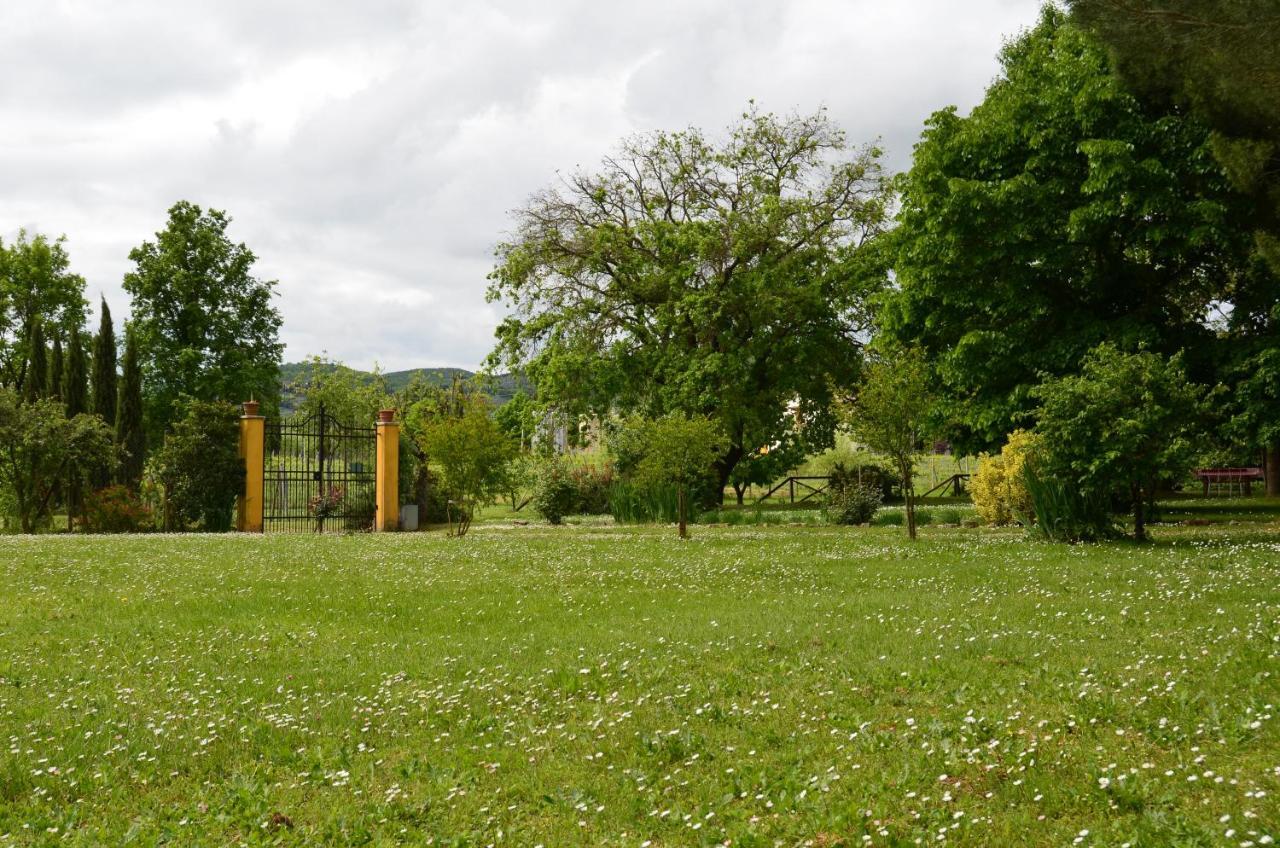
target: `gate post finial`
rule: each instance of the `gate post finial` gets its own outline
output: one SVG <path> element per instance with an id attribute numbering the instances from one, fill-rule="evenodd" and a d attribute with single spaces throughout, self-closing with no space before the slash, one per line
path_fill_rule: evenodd
<path id="1" fill-rule="evenodd" d="M 244 532 L 263 532 L 264 484 L 265 417 L 259 414 L 259 402 L 251 400 L 243 403 L 240 424 L 239 455 L 244 462 L 245 472 L 244 488 L 237 500 L 237 530 Z"/>
<path id="2" fill-rule="evenodd" d="M 400 425 L 395 420 L 395 410 L 381 410 L 376 425 L 376 498 L 375 531 L 396 531 L 399 524 L 399 484 L 398 477 L 399 431 Z"/>

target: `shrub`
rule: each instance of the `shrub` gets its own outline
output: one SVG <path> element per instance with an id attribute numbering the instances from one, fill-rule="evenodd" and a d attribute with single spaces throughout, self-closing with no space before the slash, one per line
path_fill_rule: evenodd
<path id="1" fill-rule="evenodd" d="M 643 485 L 625 481 L 617 481 L 611 487 L 609 497 L 610 513 L 618 523 L 672 523 L 678 521 L 679 503 L 678 492 L 674 486 L 658 484 Z"/>
<path id="2" fill-rule="evenodd" d="M 863 464 L 848 466 L 839 461 L 833 464 L 829 472 L 830 480 L 829 489 L 834 491 L 848 485 L 861 485 L 873 487 L 879 491 L 882 503 L 892 499 L 900 485 L 899 477 L 889 470 L 875 464 Z"/>
<path id="3" fill-rule="evenodd" d="M 1031 523 L 1035 512 L 1023 471 L 1036 446 L 1035 434 L 1018 429 L 1010 435 L 1000 454 L 995 456 L 982 455 L 971 483 L 971 494 L 978 516 L 989 524 L 1002 525 L 1017 521 L 1025 525 Z"/>
<path id="4" fill-rule="evenodd" d="M 125 486 L 111 485 L 88 494 L 84 499 L 78 521 L 81 528 L 87 533 L 135 533 L 151 528 L 152 514 L 137 495 Z"/>
<path id="5" fill-rule="evenodd" d="M 565 516 L 572 513 L 577 501 L 577 490 L 571 477 L 563 462 L 559 458 L 549 458 L 539 469 L 536 476 L 531 504 L 536 512 L 553 525 L 561 525 Z"/>
<path id="6" fill-rule="evenodd" d="M 1023 468 L 1023 478 L 1032 502 L 1035 516 L 1035 529 L 1038 534 L 1052 541 L 1079 542 L 1095 541 L 1115 536 L 1117 531 L 1112 517 L 1109 497 L 1086 491 L 1043 473 L 1031 462 Z"/>
<path id="7" fill-rule="evenodd" d="M 850 484 L 846 481 L 839 487 L 828 493 L 825 511 L 827 518 L 831 523 L 843 525 L 854 525 L 870 523 L 882 501 L 882 495 L 879 488 L 870 484 Z"/>
<path id="8" fill-rule="evenodd" d="M 240 410 L 230 403 L 192 400 L 186 405 L 185 414 L 176 422 L 155 459 L 157 475 L 164 491 L 164 528 L 168 530 L 185 530 L 198 526 L 205 531 L 224 532 L 231 528 L 234 503 L 243 486 L 244 468 L 238 452 Z"/>
<path id="9" fill-rule="evenodd" d="M 898 509 L 881 512 L 874 517 L 871 522 L 873 526 L 902 526 L 904 523 L 904 513 L 899 510 Z"/>
<path id="10" fill-rule="evenodd" d="M 610 493 L 614 480 L 612 466 L 597 467 L 590 465 L 579 465 L 569 472 L 570 482 L 575 491 L 574 504 L 572 510 L 573 514 L 594 515 L 610 514 Z"/>

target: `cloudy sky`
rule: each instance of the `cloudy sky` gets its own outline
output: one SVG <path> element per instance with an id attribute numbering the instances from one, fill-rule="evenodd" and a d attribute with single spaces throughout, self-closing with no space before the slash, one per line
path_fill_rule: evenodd
<path id="1" fill-rule="evenodd" d="M 277 280 L 287 360 L 324 352 L 358 367 L 476 366 L 489 349 L 501 308 L 483 299 L 494 245 L 510 227 L 509 211 L 562 170 L 591 166 L 623 136 L 656 128 L 725 128 L 753 97 L 767 111 L 810 111 L 825 105 L 854 142 L 882 139 L 891 168 L 904 167 L 925 116 L 948 103 L 971 108 L 994 75 L 1000 41 L 1034 22 L 1040 0 L 544 0 L 524 2 L 370 0 L 350 2 L 3 0 L 0 20 L 0 236 L 11 238 L 20 229 L 68 236 L 70 255 L 94 302 L 103 293 L 119 317 L 129 308 L 120 283 L 130 249 L 163 226 L 166 209 L 179 198 L 230 212 L 232 236 L 257 252 L 259 276 Z"/>

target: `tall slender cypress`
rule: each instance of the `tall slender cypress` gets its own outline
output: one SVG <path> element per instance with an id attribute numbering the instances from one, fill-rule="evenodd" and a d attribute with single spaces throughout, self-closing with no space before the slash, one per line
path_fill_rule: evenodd
<path id="1" fill-rule="evenodd" d="M 114 427 L 116 421 L 118 396 L 117 351 L 112 318 L 107 302 L 103 298 L 100 303 L 100 326 L 93 343 L 91 388 L 92 392 L 92 411 L 100 417 L 109 427 Z"/>
<path id="2" fill-rule="evenodd" d="M 63 348 L 60 336 L 55 336 L 52 347 L 49 364 L 49 375 L 47 384 L 49 397 L 61 400 L 64 364 Z"/>
<path id="3" fill-rule="evenodd" d="M 126 330 L 122 378 L 120 382 L 116 424 L 116 441 L 124 453 L 119 470 L 119 482 L 135 490 L 141 479 L 145 458 L 145 436 L 143 424 L 142 378 L 140 368 L 138 346 L 135 334 L 130 330 Z"/>
<path id="4" fill-rule="evenodd" d="M 88 407 L 85 354 L 79 328 L 73 328 L 68 339 L 63 377 L 62 397 L 68 418 L 86 412 Z M 67 527 L 69 531 L 73 529 L 75 516 L 79 513 L 82 500 L 83 480 L 74 471 L 68 476 L 65 501 L 67 512 Z"/>
<path id="5" fill-rule="evenodd" d="M 29 402 L 48 397 L 48 356 L 42 324 L 38 319 L 32 322 L 29 340 L 28 366 L 23 385 L 23 396 Z"/>
<path id="6" fill-rule="evenodd" d="M 63 376 L 62 397 L 69 418 L 88 411 L 85 352 L 79 329 L 75 328 L 71 332 L 68 339 Z"/>

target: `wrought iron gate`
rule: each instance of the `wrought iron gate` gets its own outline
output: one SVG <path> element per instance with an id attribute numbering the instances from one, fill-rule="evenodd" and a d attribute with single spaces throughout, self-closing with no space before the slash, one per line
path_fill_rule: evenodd
<path id="1" fill-rule="evenodd" d="M 327 413 L 322 405 L 314 414 L 267 423 L 265 430 L 264 473 L 264 532 L 372 531 L 375 518 L 376 477 L 376 429 L 346 425 Z"/>

